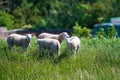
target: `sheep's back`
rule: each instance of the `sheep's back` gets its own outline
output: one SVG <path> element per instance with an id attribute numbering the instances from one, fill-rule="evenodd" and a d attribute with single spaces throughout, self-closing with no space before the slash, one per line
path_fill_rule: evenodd
<path id="1" fill-rule="evenodd" d="M 17 34 L 11 34 L 10 36 L 9 34 L 8 41 L 11 39 L 12 40 L 14 44 L 19 45 L 21 45 L 24 38 L 25 40 L 26 36 L 21 35 Z"/>
<path id="2" fill-rule="evenodd" d="M 50 48 L 48 49 L 54 48 L 54 49 L 59 47 L 60 49 L 60 44 L 58 40 L 54 39 L 46 38 L 42 39 L 38 39 L 38 43 L 41 44 L 39 45 L 45 48 Z"/>
<path id="3" fill-rule="evenodd" d="M 56 34 L 45 33 L 41 33 L 38 37 L 39 39 L 48 38 L 54 39 L 58 39 L 58 35 Z"/>
<path id="4" fill-rule="evenodd" d="M 11 37 L 15 39 L 19 39 L 24 38 L 27 36 L 16 34 L 12 34 L 8 36 Z"/>
<path id="5" fill-rule="evenodd" d="M 60 48 L 60 45 L 59 41 L 55 39 L 51 39 L 51 41 L 50 41 L 52 45 L 53 45 L 57 48 Z"/>
<path id="6" fill-rule="evenodd" d="M 70 38 L 73 38 L 71 40 L 71 44 L 75 46 L 80 45 L 80 39 L 78 37 L 74 36 Z"/>

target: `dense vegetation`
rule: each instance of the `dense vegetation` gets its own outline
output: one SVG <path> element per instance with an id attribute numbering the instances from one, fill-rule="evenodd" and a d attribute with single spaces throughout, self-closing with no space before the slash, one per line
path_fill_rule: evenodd
<path id="1" fill-rule="evenodd" d="M 5 41 L 1 39 L 0 40 L 0 79 L 3 80 L 119 80 L 120 78 L 120 53 L 119 55 L 120 49 L 120 39 L 118 38 L 111 38 L 107 39 L 103 37 L 104 38 L 81 38 L 81 42 L 82 44 L 81 49 L 79 54 L 78 52 L 76 59 L 72 56 L 74 55 L 69 55 L 69 54 L 66 49 L 66 45 L 65 40 L 62 44 L 61 55 L 59 58 L 53 59 L 51 59 L 46 53 L 46 56 L 42 57 L 39 55 L 42 53 L 38 53 L 38 50 L 36 44 L 36 38 L 33 38 L 31 42 L 31 46 L 29 46 L 28 51 L 24 53 L 22 52 L 22 48 L 18 47 L 13 47 L 13 49 L 11 51 L 7 49 L 6 48 L 7 45 Z"/>
<path id="2" fill-rule="evenodd" d="M 107 21 L 112 17 L 116 17 L 120 16 L 120 0 L 0 0 L 0 26 L 4 26 L 8 27 L 8 29 L 18 28 L 33 27 L 31 28 L 42 27 L 40 26 L 47 28 L 45 27 L 54 28 L 72 28 L 75 24 L 77 21 L 82 27 L 93 28 L 93 24 L 102 22 Z M 27 25 L 29 26 L 24 26 Z"/>

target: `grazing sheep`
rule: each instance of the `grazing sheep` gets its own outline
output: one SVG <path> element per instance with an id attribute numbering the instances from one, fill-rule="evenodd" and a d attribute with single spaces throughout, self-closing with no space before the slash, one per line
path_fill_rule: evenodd
<path id="1" fill-rule="evenodd" d="M 63 41 L 64 37 L 68 37 L 70 36 L 66 33 L 68 32 L 63 32 L 59 34 L 54 34 L 46 33 L 42 33 L 37 37 L 40 39 L 47 38 L 56 39 L 61 43 Z"/>
<path id="2" fill-rule="evenodd" d="M 80 40 L 77 36 L 73 36 L 69 38 L 66 38 L 68 50 L 71 54 L 72 51 L 74 51 L 74 54 L 76 58 L 76 53 L 77 53 L 81 45 L 80 44 Z"/>
<path id="3" fill-rule="evenodd" d="M 18 46 L 22 46 L 23 50 L 26 51 L 27 51 L 27 48 L 29 44 L 32 37 L 33 36 L 35 35 L 31 34 L 26 34 L 26 36 L 17 34 L 13 34 L 9 35 L 7 39 L 8 47 L 10 50 L 14 45 Z"/>
<path id="4" fill-rule="evenodd" d="M 54 39 L 46 38 L 42 39 L 38 39 L 39 50 L 44 49 L 42 50 L 47 49 L 52 53 L 53 58 L 54 57 L 54 53 L 58 52 L 57 53 L 58 57 L 60 54 L 60 48 L 61 46 L 58 40 Z"/>

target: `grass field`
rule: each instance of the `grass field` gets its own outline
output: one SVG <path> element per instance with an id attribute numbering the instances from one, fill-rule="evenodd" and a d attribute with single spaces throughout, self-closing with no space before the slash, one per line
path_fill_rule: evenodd
<path id="1" fill-rule="evenodd" d="M 23 53 L 22 48 L 18 47 L 13 47 L 11 51 L 6 48 L 7 44 L 5 40 L 0 39 L 0 80 L 120 80 L 120 39 L 118 38 L 106 39 L 104 38 L 100 39 L 96 38 L 92 39 L 88 39 L 82 38 L 81 41 L 81 49 L 79 54 L 78 52 L 76 59 L 72 56 L 74 55 L 69 55 L 69 54 L 66 49 L 66 45 L 64 41 L 62 44 L 61 52 L 61 56 L 59 58 L 53 59 L 48 56 L 41 57 L 36 45 L 37 45 L 35 39 L 32 39 L 31 44 L 29 47 L 27 52 Z"/>

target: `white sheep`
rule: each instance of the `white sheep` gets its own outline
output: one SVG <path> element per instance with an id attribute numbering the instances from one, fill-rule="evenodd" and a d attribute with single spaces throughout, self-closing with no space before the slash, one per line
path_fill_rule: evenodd
<path id="1" fill-rule="evenodd" d="M 46 38 L 42 39 L 37 39 L 38 41 L 39 50 L 43 50 L 41 49 L 45 50 L 45 49 L 49 50 L 52 54 L 53 58 L 54 57 L 54 53 L 57 53 L 58 57 L 60 54 L 60 48 L 61 46 L 58 40 L 54 39 Z"/>
<path id="2" fill-rule="evenodd" d="M 73 36 L 69 38 L 66 37 L 67 44 L 68 50 L 70 53 L 73 52 L 74 52 L 75 58 L 76 56 L 76 54 L 79 50 L 81 45 L 79 44 L 81 44 L 80 40 L 77 36 Z"/>
<path id="3" fill-rule="evenodd" d="M 54 34 L 46 33 L 42 33 L 37 37 L 40 39 L 47 38 L 56 39 L 61 43 L 63 41 L 64 37 L 69 37 L 68 33 L 67 32 L 63 32 L 59 34 Z"/>
<path id="4" fill-rule="evenodd" d="M 17 46 L 21 46 L 23 49 L 23 51 L 27 51 L 27 48 L 33 35 L 34 34 L 19 35 L 21 34 L 10 34 L 7 38 L 8 48 L 11 49 L 14 45 Z"/>

